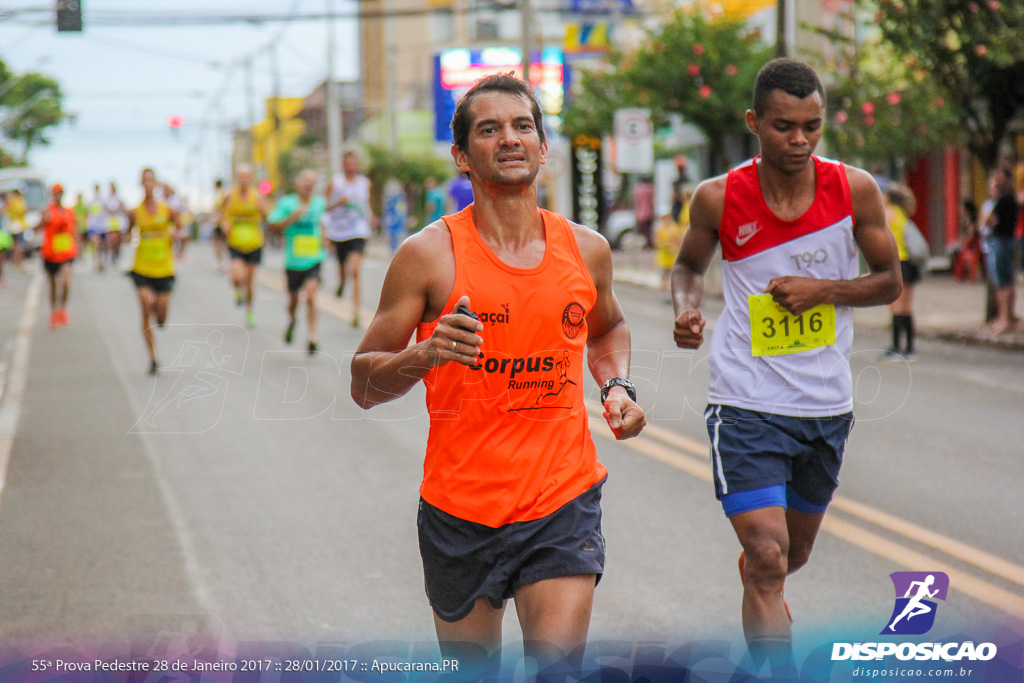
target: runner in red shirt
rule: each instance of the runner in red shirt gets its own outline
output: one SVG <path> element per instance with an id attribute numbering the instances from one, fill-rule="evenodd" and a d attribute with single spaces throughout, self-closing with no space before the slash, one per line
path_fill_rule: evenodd
<path id="1" fill-rule="evenodd" d="M 44 211 L 39 226 L 42 232 L 41 253 L 45 270 L 48 276 L 51 308 L 50 325 L 52 329 L 67 325 L 69 321 L 66 309 L 70 288 L 71 266 L 78 252 L 78 232 L 76 228 L 76 219 L 73 211 L 62 206 L 63 188 L 59 183 L 51 187 L 52 202 Z"/>

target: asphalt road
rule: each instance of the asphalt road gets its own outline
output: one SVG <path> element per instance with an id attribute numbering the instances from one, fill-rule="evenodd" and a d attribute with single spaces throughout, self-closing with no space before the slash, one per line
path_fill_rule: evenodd
<path id="1" fill-rule="evenodd" d="M 309 357 L 301 327 L 294 348 L 283 345 L 284 297 L 279 255 L 271 255 L 259 278 L 255 328 L 247 329 L 224 276 L 218 274 L 207 246 L 198 246 L 180 268 L 168 326 L 158 334 L 162 373 L 149 378 L 134 290 L 128 277 L 77 266 L 68 328 L 51 332 L 38 277 L 13 278 L 0 293 L 0 345 L 4 393 L 0 407 L 0 465 L 6 465 L 0 500 L 0 642 L 25 649 L 131 641 L 136 650 L 164 651 L 175 637 L 203 639 L 214 648 L 245 641 L 284 641 L 305 644 L 378 640 L 433 641 L 433 624 L 423 590 L 414 519 L 427 423 L 420 387 L 401 401 L 363 413 L 349 398 L 349 360 L 364 330 L 351 327 L 350 306 L 322 293 L 321 352 Z M 942 609 L 942 633 L 1024 622 L 1024 445 L 1024 354 L 922 342 L 917 364 L 880 364 L 875 354 L 888 343 L 883 331 L 858 330 L 854 360 L 858 421 L 851 438 L 840 489 L 809 565 L 786 583 L 799 646 L 833 632 L 860 627 L 877 634 L 893 608 L 892 571 L 946 571 L 951 593 Z M 615 287 L 633 332 L 633 376 L 651 424 L 642 437 L 622 444 L 611 439 L 597 410 L 591 422 L 600 458 L 611 472 L 602 501 L 609 561 L 595 601 L 591 638 L 649 641 L 740 638 L 738 544 L 713 494 L 702 415 L 707 390 L 706 351 L 680 352 L 671 343 L 671 310 L 653 290 L 623 284 Z M 367 308 L 372 312 L 387 263 L 370 259 L 365 267 Z M 506 638 L 519 637 L 513 609 L 506 614 Z M 327 290 L 334 292 L 334 265 L 325 268 Z M 587 393 L 596 408 L 597 389 L 591 382 Z"/>

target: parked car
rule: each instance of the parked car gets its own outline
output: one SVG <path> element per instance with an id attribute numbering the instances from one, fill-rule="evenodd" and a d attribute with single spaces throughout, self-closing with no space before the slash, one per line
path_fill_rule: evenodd
<path id="1" fill-rule="evenodd" d="M 618 209 L 612 211 L 608 216 L 605 224 L 604 235 L 614 250 L 637 251 L 643 249 L 646 243 L 644 237 L 637 231 L 634 211 L 630 209 Z"/>

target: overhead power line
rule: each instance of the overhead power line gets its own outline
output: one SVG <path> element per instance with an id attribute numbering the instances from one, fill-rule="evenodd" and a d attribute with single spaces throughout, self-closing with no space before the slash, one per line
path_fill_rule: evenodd
<path id="1" fill-rule="evenodd" d="M 97 10 L 88 12 L 84 22 L 89 26 L 135 26 L 158 27 L 233 24 L 243 23 L 252 25 L 304 22 L 321 22 L 330 19 L 366 19 L 392 17 L 408 17 L 428 15 L 453 15 L 486 12 L 499 12 L 518 11 L 516 5 L 495 5 L 485 7 L 420 7 L 384 10 L 360 9 L 334 12 L 333 16 L 325 12 L 283 13 L 198 13 L 163 11 L 143 12 L 132 10 Z M 21 23 L 52 24 L 52 17 L 34 18 L 44 11 L 52 14 L 52 8 L 35 8 L 0 12 L 0 20 L 8 19 Z M 567 1 L 534 6 L 533 12 L 555 12 L 572 13 L 571 7 Z M 633 15 L 644 13 L 633 11 Z"/>

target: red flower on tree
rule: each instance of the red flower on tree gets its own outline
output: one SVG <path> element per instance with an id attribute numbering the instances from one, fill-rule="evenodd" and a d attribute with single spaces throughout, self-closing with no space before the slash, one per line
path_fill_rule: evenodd
<path id="1" fill-rule="evenodd" d="M 868 101 L 863 103 L 861 107 L 862 112 L 867 116 L 869 116 L 873 114 L 875 110 L 875 106 L 872 102 Z"/>
<path id="2" fill-rule="evenodd" d="M 692 48 L 694 55 L 700 56 L 704 54 L 705 50 L 704 46 L 699 43 L 695 43 Z"/>
<path id="3" fill-rule="evenodd" d="M 712 93 L 711 87 L 705 84 L 698 89 L 698 93 L 701 98 L 705 99 L 709 98 Z"/>
<path id="4" fill-rule="evenodd" d="M 737 74 L 738 70 L 736 66 L 732 64 L 726 66 L 725 70 L 728 75 L 733 76 Z"/>
<path id="5" fill-rule="evenodd" d="M 895 93 L 890 93 L 887 97 L 887 102 L 891 105 L 896 105 L 900 103 L 901 99 L 901 94 L 893 92 Z"/>
<path id="6" fill-rule="evenodd" d="M 693 77 L 696 77 L 700 75 L 700 67 L 694 63 L 690 63 L 687 68 L 688 73 Z"/>

